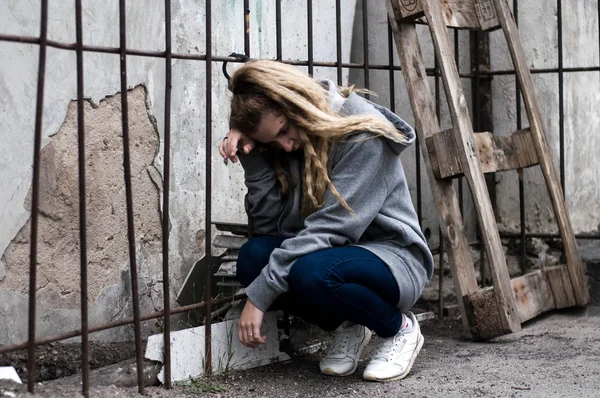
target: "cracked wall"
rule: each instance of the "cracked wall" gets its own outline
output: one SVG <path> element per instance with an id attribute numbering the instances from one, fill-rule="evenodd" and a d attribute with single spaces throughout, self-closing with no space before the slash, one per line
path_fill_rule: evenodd
<path id="1" fill-rule="evenodd" d="M 48 308 L 78 308 L 80 300 L 79 257 L 79 205 L 76 101 L 69 104 L 65 122 L 41 153 L 40 195 L 38 233 L 37 295 Z M 123 143 L 121 129 L 121 95 L 116 95 L 101 101 L 96 107 L 86 101 L 85 111 L 86 147 L 85 146 L 87 227 L 88 285 L 89 295 L 92 300 L 99 295 L 104 286 L 117 282 L 119 269 L 128 264 L 127 222 L 123 164 Z M 133 202 L 136 239 L 150 255 L 160 252 L 161 230 L 159 208 L 159 191 L 148 175 L 159 144 L 158 134 L 146 110 L 145 88 L 139 86 L 128 94 Z M 0 286 L 25 295 L 28 291 L 29 267 L 30 219 L 17 235 L 4 253 L 3 259 L 7 274 Z M 31 189 L 25 203 L 25 208 L 31 212 Z"/>
<path id="2" fill-rule="evenodd" d="M 89 304 L 93 309 L 113 287 L 118 299 L 111 304 L 110 315 L 93 321 L 103 321 L 130 315 L 130 289 L 126 203 L 123 163 L 123 139 L 121 131 L 121 94 L 102 99 L 96 106 L 91 101 L 85 102 L 87 243 Z M 74 101 L 69 104 L 65 121 L 59 130 L 41 152 L 40 196 L 38 234 L 37 299 L 45 311 L 58 310 L 67 313 L 80 307 L 80 276 L 79 207 L 77 133 L 77 105 Z M 158 255 L 161 250 L 160 188 L 149 175 L 156 171 L 153 164 L 159 145 L 158 132 L 147 110 L 146 91 L 142 85 L 128 92 L 129 125 L 134 222 L 142 308 L 154 310 L 152 303 L 162 301 L 162 284 L 157 286 L 162 264 L 146 260 Z M 6 249 L 2 258 L 6 268 L 6 276 L 0 283 L 1 291 L 27 295 L 29 284 L 29 251 L 31 218 L 29 219 Z M 31 188 L 24 204 L 26 210 L 31 210 Z"/>

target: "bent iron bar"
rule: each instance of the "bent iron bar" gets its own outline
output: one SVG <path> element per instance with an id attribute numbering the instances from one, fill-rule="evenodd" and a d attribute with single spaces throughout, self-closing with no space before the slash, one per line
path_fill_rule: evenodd
<path id="1" fill-rule="evenodd" d="M 36 371 L 35 354 L 36 310 L 37 243 L 38 235 L 39 193 L 40 167 L 42 131 L 43 125 L 44 88 L 45 82 L 46 57 L 47 43 L 48 19 L 48 0 L 42 0 L 41 5 L 40 38 L 37 93 L 34 141 L 32 188 L 32 206 L 31 227 L 30 250 L 30 276 L 29 293 L 28 346 L 28 391 L 34 394 L 34 388 Z"/>
<path id="2" fill-rule="evenodd" d="M 123 160 L 126 195 L 128 238 L 128 242 L 132 291 L 132 297 L 135 341 L 137 369 L 138 391 L 140 394 L 144 394 L 142 345 L 141 336 L 140 318 L 137 265 L 135 249 L 135 229 L 133 217 L 132 185 L 129 128 L 128 118 L 127 81 L 126 44 L 126 0 L 119 0 L 119 9 L 120 43 L 121 52 L 120 56 L 121 90 L 122 122 L 123 146 Z"/>
<path id="3" fill-rule="evenodd" d="M 80 328 L 71 331 L 39 339 L 34 342 L 35 346 L 46 344 L 79 336 L 83 333 Z M 127 325 L 134 323 L 134 317 L 128 317 L 98 325 L 89 328 L 89 333 L 91 333 Z M 170 314 L 173 315 L 201 309 L 205 308 L 206 303 L 204 302 L 183 306 L 170 309 Z M 28 347 L 29 341 L 0 347 L 0 354 L 21 350 Z M 246 298 L 246 294 L 238 294 L 238 295 L 211 300 L 211 304 L 215 305 Z M 140 315 L 140 321 L 145 321 L 160 318 L 164 316 L 164 310 Z"/>
<path id="4" fill-rule="evenodd" d="M 164 326 L 164 364 L 165 370 L 164 377 L 166 389 L 171 389 L 171 372 L 170 319 L 170 292 L 169 269 L 169 220 L 170 168 L 170 143 L 171 133 L 170 129 L 171 115 L 172 63 L 171 10 L 171 0 L 165 0 L 165 82 L 164 136 L 163 195 L 162 240 L 163 270 L 163 298 L 164 318 L 163 322 Z"/>
<path id="5" fill-rule="evenodd" d="M 88 289 L 87 266 L 87 227 L 86 204 L 85 139 L 84 110 L 84 77 L 82 23 L 82 0 L 76 0 L 76 35 L 77 49 L 76 53 L 77 59 L 77 111 L 78 145 L 79 195 L 79 203 L 80 261 L 81 316 L 82 339 L 81 341 L 82 353 L 82 393 L 85 397 L 89 397 L 89 347 L 88 324 Z"/>

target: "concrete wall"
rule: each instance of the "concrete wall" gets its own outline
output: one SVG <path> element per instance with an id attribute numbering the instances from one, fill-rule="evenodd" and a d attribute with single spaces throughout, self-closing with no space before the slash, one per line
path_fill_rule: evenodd
<path id="1" fill-rule="evenodd" d="M 600 80 L 597 72 L 579 72 L 564 74 L 565 179 L 567 204 L 576 233 L 597 232 L 600 226 L 600 175 L 596 172 L 600 166 L 596 153 L 600 145 L 600 139 L 597 133 L 600 128 Z M 520 0 L 518 14 L 521 37 L 531 68 L 558 68 L 558 39 L 556 2 L 550 3 L 540 0 Z M 564 67 L 598 66 L 598 0 L 587 0 L 574 3 L 562 2 Z M 525 213 L 528 232 L 558 232 L 539 166 L 525 170 Z M 559 159 L 559 96 L 558 73 L 534 74 L 534 82 L 541 105 L 548 137 L 558 171 Z M 494 134 L 508 134 L 516 130 L 515 76 L 494 76 L 492 84 Z M 520 227 L 518 177 L 516 172 L 497 173 L 498 220 L 502 230 L 516 232 Z M 371 64 L 388 64 L 387 26 L 387 16 L 384 2 L 369 2 L 369 59 Z M 430 246 L 438 245 L 437 211 L 430 194 L 425 170 L 422 164 L 423 202 L 423 228 L 431 230 Z M 490 34 L 490 46 L 492 70 L 513 69 L 503 33 L 499 30 Z M 370 76 L 370 88 L 379 94 L 375 100 L 389 107 L 389 75 L 387 71 L 371 71 Z M 414 121 L 401 72 L 396 72 L 396 112 L 410 122 Z M 363 62 L 362 30 L 362 10 L 359 1 L 356 17 L 352 61 Z M 459 34 L 460 72 L 470 72 L 469 33 L 462 30 Z M 418 25 L 419 36 L 427 69 L 435 67 L 429 30 Z M 406 152 L 403 159 L 415 203 L 416 203 L 415 149 Z M 474 212 L 466 182 L 464 188 L 464 204 L 467 232 L 471 239 L 475 237 Z M 444 95 L 442 91 L 441 123 L 443 130 L 451 126 Z M 463 78 L 463 88 L 469 105 L 471 105 L 471 82 Z M 363 84 L 363 71 L 352 71 L 351 80 Z M 523 107 L 522 127 L 528 126 L 527 118 Z M 430 85 L 433 91 L 434 78 L 430 76 Z M 394 64 L 399 65 L 398 57 L 394 55 Z"/>
<path id="2" fill-rule="evenodd" d="M 76 67 L 75 52 L 48 48 L 44 111 L 37 290 L 38 337 L 79 328 L 79 252 L 76 129 Z M 85 53 L 86 135 L 90 325 L 132 315 L 124 190 L 123 186 L 119 55 Z M 30 230 L 30 196 L 38 52 L 38 46 L 0 42 L 0 115 L 1 154 L 0 165 L 0 297 L 0 344 L 20 342 L 27 338 L 28 247 Z M 137 256 L 141 309 L 146 312 L 162 308 L 161 210 L 165 60 L 142 57 L 128 57 L 129 108 Z M 204 253 L 206 115 L 204 62 L 173 60 L 172 125 L 172 170 L 170 192 L 170 252 L 172 300 L 193 263 Z M 213 150 L 213 220 L 245 222 L 242 200 L 245 191 L 240 165 L 225 167 L 217 152 Z M 127 2 L 128 48 L 159 51 L 164 50 L 164 10 L 161 2 Z M 205 54 L 205 4 L 188 0 L 172 1 L 173 52 Z M 213 1 L 213 55 L 244 51 L 242 0 Z M 84 44 L 119 47 L 118 2 L 85 4 L 83 15 Z M 258 58 L 276 58 L 274 0 L 251 0 L 251 56 Z M 305 3 L 283 0 L 282 5 L 283 58 L 288 59 L 307 59 Z M 5 34 L 39 36 L 39 2 L 8 0 L 0 3 L 0 31 Z M 314 4 L 315 59 L 334 61 L 336 52 L 335 41 L 322 39 L 335 37 L 335 0 L 326 0 Z M 213 63 L 213 149 L 227 131 L 229 93 L 219 63 Z M 50 2 L 49 39 L 70 43 L 74 41 L 74 3 Z M 348 62 L 355 2 L 350 0 L 343 5 L 343 59 Z M 131 339 L 131 326 L 93 334 L 91 338 L 110 340 Z M 335 69 L 317 69 L 318 75 L 335 77 Z M 150 333 L 156 324 L 146 321 L 144 333 Z"/>

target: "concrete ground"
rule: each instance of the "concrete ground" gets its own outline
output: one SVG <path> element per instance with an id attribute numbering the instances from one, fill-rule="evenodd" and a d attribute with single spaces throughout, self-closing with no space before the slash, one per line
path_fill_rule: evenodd
<path id="1" fill-rule="evenodd" d="M 405 396 L 434 397 L 600 397 L 600 307 L 589 307 L 584 310 L 554 312 L 527 323 L 522 331 L 486 342 L 475 342 L 460 338 L 460 322 L 452 319 L 426 321 L 422 323 L 425 344 L 409 376 L 405 380 L 388 383 L 375 383 L 362 381 L 361 374 L 376 344 L 376 338 L 370 344 L 356 373 L 346 378 L 335 378 L 321 375 L 318 370 L 319 353 L 308 356 L 299 356 L 287 363 L 281 363 L 246 371 L 236 371 L 225 377 L 196 380 L 192 386 L 177 386 L 170 392 L 158 387 L 146 388 L 146 395 L 153 397 L 327 397 L 349 396 L 388 397 Z M 91 388 L 90 397 L 136 397 L 138 390 L 103 386 Z M 78 387 L 55 389 L 38 386 L 38 396 L 51 397 L 79 396 Z M 26 396 L 5 383 L 0 385 L 0 395 L 11 396 Z"/>

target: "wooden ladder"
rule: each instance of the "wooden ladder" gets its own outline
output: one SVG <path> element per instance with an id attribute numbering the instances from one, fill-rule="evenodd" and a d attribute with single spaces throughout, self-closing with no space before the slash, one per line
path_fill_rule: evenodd
<path id="1" fill-rule="evenodd" d="M 546 311 L 568 307 L 585 305 L 590 301 L 585 274 L 546 137 L 540 107 L 515 22 L 506 0 L 387 0 L 388 12 L 415 120 L 416 129 L 420 142 L 434 197 L 439 207 L 443 237 L 449 242 L 449 259 L 465 333 L 475 339 L 483 339 L 520 330 L 522 323 Z M 560 231 L 567 265 L 548 267 L 511 280 L 486 184 L 484 173 L 523 168 L 540 164 Z M 454 58 L 447 27 L 488 30 L 500 26 L 504 31 L 523 97 L 530 127 L 507 136 L 494 136 L 489 133 L 474 133 Z M 481 231 L 481 238 L 491 271 L 493 287 L 479 288 L 452 179 L 464 175 L 470 187 Z M 440 131 L 433 98 L 430 90 L 415 26 L 415 21 L 425 16 L 438 58 L 453 126 L 452 130 Z"/>

